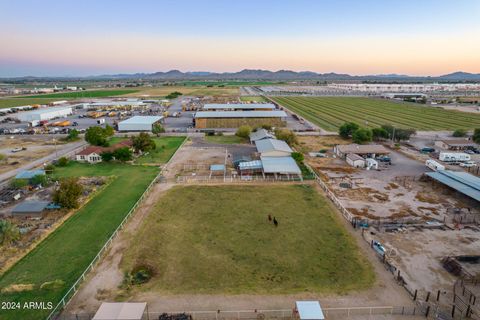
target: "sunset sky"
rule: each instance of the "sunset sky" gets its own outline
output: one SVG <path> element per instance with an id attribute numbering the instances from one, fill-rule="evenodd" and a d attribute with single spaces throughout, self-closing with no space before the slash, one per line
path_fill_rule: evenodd
<path id="1" fill-rule="evenodd" d="M 218 0 L 176 1 L 156 0 L 96 0 L 69 1 L 0 0 L 0 77 L 33 75 L 38 76 L 80 76 L 104 74 L 167 71 L 174 68 L 183 71 L 209 71 L 222 72 L 249 69 L 289 70 L 359 74 L 382 74 L 393 73 L 415 75 L 439 75 L 457 71 L 480 73 L 480 0 L 353 0 L 349 1 L 293 0 L 244 0 L 240 1 Z"/>

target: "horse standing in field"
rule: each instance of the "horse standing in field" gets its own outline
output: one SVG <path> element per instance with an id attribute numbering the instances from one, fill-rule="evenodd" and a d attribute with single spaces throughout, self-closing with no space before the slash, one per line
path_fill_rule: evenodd
<path id="1" fill-rule="evenodd" d="M 276 228 L 278 226 L 278 222 L 275 216 L 273 219 L 273 222 Z"/>

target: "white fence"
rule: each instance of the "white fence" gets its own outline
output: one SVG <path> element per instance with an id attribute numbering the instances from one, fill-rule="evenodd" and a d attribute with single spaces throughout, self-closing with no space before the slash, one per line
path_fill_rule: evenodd
<path id="1" fill-rule="evenodd" d="M 176 314 L 180 314 L 184 313 L 191 316 L 193 320 L 252 320 L 275 319 L 289 320 L 298 318 L 293 309 L 267 310 L 239 310 L 225 311 L 221 310 L 211 311 L 188 311 L 168 312 L 169 315 Z M 348 318 L 361 319 L 373 319 L 377 316 L 382 319 L 387 319 L 384 317 L 389 315 L 396 316 L 423 316 L 424 312 L 415 307 L 393 306 L 374 306 L 370 307 L 355 307 L 333 308 L 322 308 L 325 317 L 329 319 L 344 319 Z M 91 320 L 94 314 L 70 314 L 59 317 L 59 320 Z M 153 311 L 147 311 L 144 315 L 143 319 L 148 320 L 158 319 L 165 312 Z"/>

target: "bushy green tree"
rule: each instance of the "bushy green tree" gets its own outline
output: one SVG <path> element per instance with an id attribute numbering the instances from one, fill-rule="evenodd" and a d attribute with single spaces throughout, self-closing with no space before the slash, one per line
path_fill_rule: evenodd
<path id="1" fill-rule="evenodd" d="M 110 137 L 114 135 L 115 132 L 113 127 L 107 124 L 103 130 L 104 130 L 104 135 L 105 133 L 106 137 Z"/>
<path id="2" fill-rule="evenodd" d="M 31 184 L 34 185 L 40 185 L 45 186 L 47 184 L 47 180 L 46 175 L 35 175 L 30 181 Z"/>
<path id="3" fill-rule="evenodd" d="M 282 140 L 286 142 L 288 145 L 292 146 L 297 143 L 298 143 L 298 140 L 296 134 L 292 131 L 288 129 L 283 129 L 277 128 L 275 131 L 275 135 L 278 140 Z"/>
<path id="4" fill-rule="evenodd" d="M 246 125 L 242 125 L 237 129 L 236 134 L 238 137 L 247 138 L 248 138 L 251 132 L 252 132 L 252 128 L 250 126 Z"/>
<path id="5" fill-rule="evenodd" d="M 69 161 L 69 159 L 65 157 L 62 157 L 58 159 L 56 164 L 60 167 L 64 167 L 68 165 Z"/>
<path id="6" fill-rule="evenodd" d="M 463 129 L 456 129 L 452 134 L 453 137 L 465 137 L 467 135 L 467 131 Z"/>
<path id="7" fill-rule="evenodd" d="M 304 160 L 304 155 L 302 153 L 298 152 L 293 152 L 291 155 L 294 160 L 298 163 L 302 163 Z"/>
<path id="8" fill-rule="evenodd" d="M 155 123 L 152 127 L 152 133 L 158 135 L 165 132 L 165 128 L 159 123 Z"/>
<path id="9" fill-rule="evenodd" d="M 339 127 L 339 134 L 342 138 L 346 139 L 352 136 L 353 133 L 361 127 L 356 123 L 352 122 L 346 122 Z"/>
<path id="10" fill-rule="evenodd" d="M 55 166 L 53 164 L 49 164 L 47 165 L 46 165 L 44 169 L 46 174 L 52 174 L 54 171 L 55 170 Z"/>
<path id="11" fill-rule="evenodd" d="M 0 245 L 4 246 L 9 245 L 15 241 L 19 240 L 21 235 L 18 227 L 10 221 L 1 219 L 3 220 L 0 220 Z"/>
<path id="12" fill-rule="evenodd" d="M 113 152 L 105 151 L 107 152 L 102 152 L 100 155 L 102 159 L 102 161 L 106 162 L 110 162 L 114 157 Z"/>
<path id="13" fill-rule="evenodd" d="M 116 160 L 121 161 L 123 162 L 132 160 L 133 156 L 132 151 L 127 147 L 117 148 L 113 153 L 113 157 L 114 156 Z"/>
<path id="14" fill-rule="evenodd" d="M 61 206 L 61 207 L 70 209 L 73 208 L 77 208 L 79 205 L 78 201 L 83 191 L 83 188 L 76 178 L 67 178 L 62 180 L 59 187 L 54 191 L 53 196 L 53 201 Z"/>
<path id="15" fill-rule="evenodd" d="M 108 136 L 103 128 L 96 126 L 92 126 L 87 129 L 85 135 L 85 141 L 92 145 L 99 146 L 108 146 L 107 136 L 108 138 Z"/>
<path id="16" fill-rule="evenodd" d="M 70 141 L 74 141 L 78 139 L 79 131 L 75 129 L 71 129 L 73 130 L 70 130 L 65 140 Z"/>
<path id="17" fill-rule="evenodd" d="M 377 141 L 383 139 L 388 139 L 389 137 L 389 135 L 387 131 L 383 128 L 374 128 L 370 131 L 372 131 L 372 138 Z"/>
<path id="18" fill-rule="evenodd" d="M 143 133 L 143 132 L 136 136 L 132 137 L 132 140 L 133 146 L 136 152 L 148 152 L 155 149 L 156 147 L 155 141 L 152 138 L 148 133 Z"/>
<path id="19" fill-rule="evenodd" d="M 475 143 L 480 144 L 480 128 L 477 128 L 476 130 L 475 128 L 472 138 Z"/>
<path id="20" fill-rule="evenodd" d="M 28 180 L 24 179 L 15 179 L 11 180 L 11 183 L 10 183 L 13 188 L 20 189 L 26 187 L 28 184 Z"/>
<path id="21" fill-rule="evenodd" d="M 366 128 L 359 128 L 353 132 L 352 137 L 353 142 L 359 144 L 363 144 L 372 141 L 372 132 L 370 129 Z"/>

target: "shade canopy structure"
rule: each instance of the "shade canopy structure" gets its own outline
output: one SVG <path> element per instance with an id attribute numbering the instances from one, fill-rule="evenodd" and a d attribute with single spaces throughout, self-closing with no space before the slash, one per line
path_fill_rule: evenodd
<path id="1" fill-rule="evenodd" d="M 142 320 L 147 304 L 144 302 L 140 303 L 102 303 L 92 320 Z"/>
<path id="2" fill-rule="evenodd" d="M 263 157 L 262 155 L 261 160 L 264 172 L 266 173 L 289 174 L 301 175 L 301 170 L 298 166 L 295 160 L 291 157 Z"/>
<path id="3" fill-rule="evenodd" d="M 461 172 L 446 170 L 441 170 L 439 171 L 426 173 L 426 175 L 439 182 L 459 192 L 480 202 L 480 178 L 473 175 L 465 172 Z"/>
<path id="4" fill-rule="evenodd" d="M 298 312 L 300 320 L 323 320 L 325 319 L 320 303 L 317 301 L 296 301 L 296 308 Z"/>
<path id="5" fill-rule="evenodd" d="M 211 165 L 210 166 L 210 171 L 220 171 L 222 172 L 226 170 L 224 169 L 226 169 L 224 164 L 213 164 Z"/>

